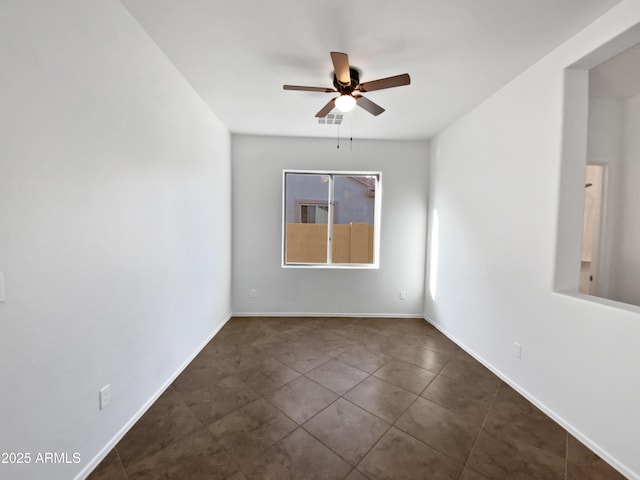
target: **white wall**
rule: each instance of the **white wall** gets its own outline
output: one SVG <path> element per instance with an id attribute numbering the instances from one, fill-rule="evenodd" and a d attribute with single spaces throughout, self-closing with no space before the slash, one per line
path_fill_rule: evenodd
<path id="1" fill-rule="evenodd" d="M 619 242 L 616 249 L 618 270 L 612 280 L 613 286 L 613 294 L 611 298 L 640 306 L 640 134 L 640 95 L 624 100 L 624 118 L 623 169 L 619 194 L 622 198 L 620 200 L 620 215 L 618 227 L 618 234 Z"/>
<path id="2" fill-rule="evenodd" d="M 637 309 L 623 309 L 585 296 L 554 293 L 555 248 L 559 214 L 562 137 L 564 68 L 640 21 L 640 1 L 625 1 L 519 76 L 432 141 L 429 207 L 439 215 L 437 291 L 433 300 L 426 285 L 425 314 L 444 331 L 461 343 L 631 478 L 640 478 L 637 433 L 640 429 L 640 385 L 636 371 L 640 356 L 640 315 Z M 566 253 L 575 258 L 575 292 L 578 280 L 583 178 L 576 176 L 575 187 L 577 214 L 575 243 Z M 514 340 L 522 344 L 522 357 L 519 361 L 512 354 Z"/>
<path id="3" fill-rule="evenodd" d="M 353 140 L 352 150 L 344 139 L 339 150 L 334 139 L 270 137 L 234 135 L 232 139 L 233 245 L 232 303 L 234 314 L 346 314 L 422 316 L 424 292 L 424 260 L 425 256 L 428 142 Z M 376 270 L 298 269 L 281 269 L 282 201 L 282 169 L 382 171 L 382 187 L 380 268 Z M 406 300 L 399 300 L 399 290 L 406 290 Z M 257 289 L 257 298 L 250 298 L 250 289 Z"/>
<path id="4" fill-rule="evenodd" d="M 0 303 L 0 452 L 31 452 L 31 465 L 0 465 L 1 479 L 69 479 L 80 474 L 199 348 L 230 314 L 230 135 L 118 1 L 10 0 L 0 3 L 0 270 L 6 277 L 6 303 Z M 68 465 L 33 464 L 37 452 L 79 452 L 82 463 Z M 113 402 L 103 411 L 98 410 L 98 389 L 110 383 Z"/>
<path id="5" fill-rule="evenodd" d="M 601 256 L 598 260 L 598 269 L 600 273 L 595 279 L 595 294 L 602 297 L 616 299 L 614 280 L 620 267 L 618 254 L 620 246 L 618 240 L 620 236 L 619 228 L 621 221 L 621 214 L 623 206 L 622 189 L 624 178 L 623 166 L 624 154 L 624 106 L 622 101 L 610 98 L 589 98 L 587 153 L 587 162 L 605 166 L 606 176 L 606 186 L 603 200 L 604 214 L 602 221 L 602 241 L 600 249 Z"/>
<path id="6" fill-rule="evenodd" d="M 588 162 L 606 166 L 607 180 L 602 258 L 600 264 L 602 274 L 597 285 L 597 295 L 618 301 L 640 306 L 640 229 L 638 221 L 640 217 L 640 197 L 638 187 L 640 183 L 640 144 L 637 133 L 640 128 L 640 95 L 627 99 L 601 98 L 590 98 L 587 155 Z"/>

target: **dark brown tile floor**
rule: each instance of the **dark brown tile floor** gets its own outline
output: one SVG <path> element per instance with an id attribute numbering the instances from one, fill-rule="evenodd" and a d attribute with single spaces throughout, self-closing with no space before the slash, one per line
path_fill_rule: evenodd
<path id="1" fill-rule="evenodd" d="M 127 434 L 90 476 L 91 480 L 179 479 L 279 480 L 284 479 L 411 480 L 424 479 L 497 480 L 539 479 L 544 480 L 612 480 L 624 478 L 496 376 L 422 319 L 341 318 L 233 318 Z"/>

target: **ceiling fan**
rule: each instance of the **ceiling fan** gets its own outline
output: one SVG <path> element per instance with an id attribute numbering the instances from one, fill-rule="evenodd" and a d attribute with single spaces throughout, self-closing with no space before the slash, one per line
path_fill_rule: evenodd
<path id="1" fill-rule="evenodd" d="M 410 77 L 408 73 L 362 83 L 359 81 L 360 72 L 349 65 L 348 54 L 339 52 L 330 52 L 331 57 L 334 68 L 333 84 L 335 88 L 283 85 L 284 90 L 292 90 L 331 93 L 336 92 L 340 94 L 329 101 L 315 116 L 321 118 L 326 116 L 334 107 L 343 112 L 350 111 L 356 104 L 376 117 L 385 111 L 385 109 L 363 96 L 358 92 L 367 92 L 406 85 L 410 85 Z"/>

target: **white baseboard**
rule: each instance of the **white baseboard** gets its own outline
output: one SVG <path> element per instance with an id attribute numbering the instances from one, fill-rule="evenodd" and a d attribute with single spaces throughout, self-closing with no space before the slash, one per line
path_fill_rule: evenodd
<path id="1" fill-rule="evenodd" d="M 516 383 L 501 371 L 475 352 L 449 332 L 425 316 L 422 316 L 426 321 L 438 330 L 493 373 L 537 407 L 577 439 L 593 451 L 600 457 L 629 479 L 640 480 L 640 477 L 623 465 L 597 444 L 587 437 L 563 418 L 533 395 Z"/>
<path id="2" fill-rule="evenodd" d="M 143 405 L 133 416 L 117 433 L 100 451 L 96 456 L 94 456 L 73 480 L 85 480 L 89 475 L 99 464 L 124 436 L 129 430 L 146 412 L 173 382 L 220 330 L 232 317 L 230 313 L 207 338 L 170 377 Z"/>
<path id="3" fill-rule="evenodd" d="M 319 312 L 239 312 L 235 312 L 231 314 L 234 317 L 344 317 L 367 318 L 417 318 L 424 319 L 424 314 L 409 314 L 387 313 L 351 313 Z"/>

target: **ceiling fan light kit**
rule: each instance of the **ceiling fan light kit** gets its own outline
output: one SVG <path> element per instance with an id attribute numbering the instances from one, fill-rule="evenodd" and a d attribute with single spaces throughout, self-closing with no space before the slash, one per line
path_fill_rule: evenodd
<path id="1" fill-rule="evenodd" d="M 356 99 L 352 95 L 348 94 L 343 94 L 338 97 L 334 100 L 335 106 L 340 111 L 345 113 L 351 111 L 355 107 L 356 103 Z"/>
<path id="2" fill-rule="evenodd" d="M 330 52 L 331 57 L 334 68 L 333 84 L 335 88 L 283 85 L 284 90 L 294 90 L 327 93 L 339 93 L 340 95 L 331 99 L 315 116 L 322 119 L 335 108 L 343 112 L 351 111 L 357 105 L 375 116 L 380 115 L 385 109 L 358 93 L 367 92 L 411 84 L 409 74 L 403 74 L 372 81 L 361 83 L 359 79 L 360 74 L 358 70 L 349 66 L 348 54 L 339 52 Z"/>

